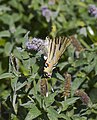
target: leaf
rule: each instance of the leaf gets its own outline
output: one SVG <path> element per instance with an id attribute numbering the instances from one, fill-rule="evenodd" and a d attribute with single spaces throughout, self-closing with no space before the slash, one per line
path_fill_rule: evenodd
<path id="1" fill-rule="evenodd" d="M 92 88 L 89 94 L 91 99 L 93 103 L 97 103 L 97 88 L 93 88 L 93 90 Z"/>
<path id="2" fill-rule="evenodd" d="M 14 22 L 14 20 L 11 15 L 7 14 L 4 14 L 0 16 L 0 20 L 2 20 L 2 22 L 10 26 L 13 26 Z"/>
<path id="3" fill-rule="evenodd" d="M 97 76 L 97 55 L 95 58 L 95 73 Z"/>
<path id="4" fill-rule="evenodd" d="M 51 106 L 51 104 L 55 101 L 54 97 L 56 96 L 56 92 L 53 93 L 49 95 L 49 96 L 44 98 L 45 103 L 46 107 Z"/>
<path id="5" fill-rule="evenodd" d="M 86 118 L 84 114 L 84 116 L 79 116 L 81 115 L 77 114 L 73 116 L 72 115 L 72 120 L 87 120 L 87 116 Z M 93 120 L 92 118 L 91 120 Z M 90 112 L 90 114 L 91 114 L 91 113 Z"/>
<path id="6" fill-rule="evenodd" d="M 84 65 L 88 64 L 86 59 L 81 60 L 83 59 L 78 59 L 80 60 L 76 60 L 72 65 L 74 67 L 80 67 Z"/>
<path id="7" fill-rule="evenodd" d="M 68 62 L 64 62 L 60 63 L 56 66 L 60 68 L 61 71 L 67 64 L 68 66 Z"/>
<path id="8" fill-rule="evenodd" d="M 11 78 L 13 77 L 12 73 L 4 73 L 0 75 L 0 79 Z"/>
<path id="9" fill-rule="evenodd" d="M 15 57 L 21 60 L 22 60 L 22 54 L 21 50 L 20 50 L 16 48 L 17 49 L 14 49 L 13 53 Z"/>
<path id="10" fill-rule="evenodd" d="M 29 109 L 30 107 L 30 110 L 33 106 L 32 101 L 34 104 L 34 100 L 32 98 L 30 99 L 32 100 L 25 103 L 19 105 L 22 106 L 25 108 Z"/>
<path id="11" fill-rule="evenodd" d="M 7 30 L 2 31 L 0 33 L 0 37 L 10 37 L 10 32 Z"/>
<path id="12" fill-rule="evenodd" d="M 40 95 L 36 93 L 40 90 L 39 86 L 40 84 L 40 80 L 37 85 L 34 79 L 34 87 L 32 89 L 31 94 L 32 92 L 35 98 L 41 107 L 41 97 L 42 99 L 41 95 Z"/>
<path id="13" fill-rule="evenodd" d="M 57 72 L 56 75 L 58 79 L 64 81 L 65 80 L 63 76 Z"/>
<path id="14" fill-rule="evenodd" d="M 69 63 L 72 63 L 74 60 L 74 54 L 75 50 L 73 46 L 74 45 L 70 45 L 68 49 L 68 53 L 69 59 L 68 57 Z"/>
<path id="15" fill-rule="evenodd" d="M 95 52 L 90 52 L 89 54 L 88 52 L 87 59 L 88 63 L 90 63 L 95 57 L 96 56 Z"/>
<path id="16" fill-rule="evenodd" d="M 16 87 L 18 79 L 18 77 L 13 77 L 15 78 L 11 79 L 11 88 L 14 90 L 12 91 L 16 91 Z"/>
<path id="17" fill-rule="evenodd" d="M 73 96 L 75 92 L 84 81 L 86 78 L 87 77 L 82 77 L 84 78 L 75 78 L 71 86 L 71 96 Z"/>
<path id="18" fill-rule="evenodd" d="M 54 107 L 51 107 L 47 108 L 48 115 L 47 113 L 49 119 L 52 120 L 58 120 L 58 116 L 59 116 L 56 110 L 54 109 L 52 108 Z"/>
<path id="19" fill-rule="evenodd" d="M 22 73 L 26 76 L 28 76 L 30 73 L 29 69 L 26 69 L 25 66 L 21 65 L 20 68 Z"/>
<path id="20" fill-rule="evenodd" d="M 86 27 L 82 27 L 79 31 L 80 34 L 86 36 L 87 36 L 87 34 Z"/>
<path id="21" fill-rule="evenodd" d="M 87 73 L 89 73 L 94 69 L 96 64 L 95 61 L 95 60 L 92 62 L 87 66 L 86 66 L 83 68 L 81 69 L 83 70 Z"/>
<path id="22" fill-rule="evenodd" d="M 88 26 L 87 29 L 90 35 L 94 36 L 94 32 L 92 28 L 93 27 Z"/>
<path id="23" fill-rule="evenodd" d="M 13 95 L 12 103 L 15 113 L 17 113 L 17 104 L 16 103 L 17 95 L 15 91 Z"/>
<path id="24" fill-rule="evenodd" d="M 14 22 L 15 22 L 19 21 L 22 17 L 22 14 L 14 13 L 12 16 L 12 20 L 13 18 L 14 20 Z M 16 19 L 14 19 L 14 18 L 15 18 Z"/>
<path id="25" fill-rule="evenodd" d="M 41 115 L 40 109 L 39 111 L 38 108 L 33 104 L 32 108 L 30 109 L 25 119 L 26 120 L 31 120 L 38 117 L 40 115 Z"/>
<path id="26" fill-rule="evenodd" d="M 27 84 L 27 81 L 26 81 L 22 83 L 18 83 L 16 88 L 16 92 L 17 91 L 23 87 Z"/>
<path id="27" fill-rule="evenodd" d="M 17 26 L 15 33 L 14 32 L 15 37 L 16 37 L 24 33 L 26 33 L 26 29 L 25 29 L 20 26 L 18 28 Z"/>
<path id="28" fill-rule="evenodd" d="M 65 111 L 69 106 L 74 104 L 76 101 L 76 100 L 80 99 L 77 97 L 72 97 L 74 98 L 70 98 L 65 101 L 63 101 L 61 102 L 62 106 L 62 111 Z"/>
<path id="29" fill-rule="evenodd" d="M 64 120 L 71 120 L 71 118 L 66 115 L 62 113 L 60 115 L 59 113 L 59 118 L 64 118 Z"/>
<path id="30" fill-rule="evenodd" d="M 15 114 L 11 114 L 11 119 L 14 120 L 18 120 L 18 118 Z"/>
<path id="31" fill-rule="evenodd" d="M 87 5 L 83 2 L 77 2 L 76 5 L 80 5 L 79 6 L 87 8 Z"/>
<path id="32" fill-rule="evenodd" d="M 13 46 L 14 45 L 9 42 L 8 41 L 5 45 L 4 51 L 7 57 L 8 56 L 9 56 L 12 50 Z"/>
<path id="33" fill-rule="evenodd" d="M 76 24 L 79 26 L 84 27 L 85 25 L 86 24 L 82 21 L 78 20 Z"/>
<path id="34" fill-rule="evenodd" d="M 5 5 L 0 5 L 0 13 L 2 11 L 3 12 L 7 11 L 11 11 L 10 7 L 8 7 Z"/>
<path id="35" fill-rule="evenodd" d="M 0 38 L 0 46 L 4 46 L 6 42 L 6 40 L 2 38 L 1 40 Z"/>
<path id="36" fill-rule="evenodd" d="M 25 11 L 24 10 L 22 5 L 19 1 L 15 0 L 10 0 L 9 4 L 14 8 L 21 12 Z"/>

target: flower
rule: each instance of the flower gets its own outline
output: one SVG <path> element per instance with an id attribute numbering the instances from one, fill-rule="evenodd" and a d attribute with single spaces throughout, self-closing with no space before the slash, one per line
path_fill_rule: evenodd
<path id="1" fill-rule="evenodd" d="M 41 95 L 48 97 L 48 83 L 47 78 L 42 78 L 40 83 Z"/>
<path id="2" fill-rule="evenodd" d="M 26 48 L 31 51 L 32 50 L 39 52 L 39 51 L 44 55 L 44 59 L 48 58 L 47 57 L 47 53 L 48 53 L 47 49 L 49 42 L 48 44 L 48 40 L 43 40 L 39 38 L 34 38 L 30 40 L 25 43 Z"/>
<path id="3" fill-rule="evenodd" d="M 47 22 L 50 22 L 51 17 L 52 13 L 51 10 L 49 10 L 47 6 L 43 6 L 42 9 L 42 15 L 46 18 Z"/>
<path id="4" fill-rule="evenodd" d="M 26 47 L 28 50 L 32 50 L 39 51 L 42 49 L 39 47 L 44 45 L 44 43 L 42 39 L 34 38 L 30 41 L 27 41 L 26 43 Z"/>
<path id="5" fill-rule="evenodd" d="M 65 99 L 70 96 L 71 86 L 71 75 L 66 72 L 64 75 L 65 79 L 64 90 L 63 95 L 65 98 Z"/>
<path id="6" fill-rule="evenodd" d="M 48 4 L 50 5 L 54 5 L 55 4 L 55 0 L 49 0 Z"/>
<path id="7" fill-rule="evenodd" d="M 75 95 L 80 97 L 81 101 L 85 104 L 88 105 L 90 98 L 89 97 L 84 91 L 80 90 L 76 90 L 75 93 Z"/>
<path id="8" fill-rule="evenodd" d="M 26 43 L 26 48 L 29 50 L 35 50 L 35 51 L 39 48 L 33 44 L 29 41 Z"/>
<path id="9" fill-rule="evenodd" d="M 94 5 L 89 5 L 88 11 L 90 15 L 91 15 L 97 18 L 97 7 Z"/>

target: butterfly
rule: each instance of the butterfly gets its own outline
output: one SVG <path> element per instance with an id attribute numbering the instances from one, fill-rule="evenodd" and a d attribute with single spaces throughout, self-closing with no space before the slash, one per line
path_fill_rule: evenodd
<path id="1" fill-rule="evenodd" d="M 46 37 L 47 47 L 46 45 L 47 51 L 47 56 L 46 57 L 48 58 L 45 58 L 46 60 L 44 68 L 44 73 L 45 77 L 51 77 L 52 76 L 52 72 L 58 62 L 58 61 L 65 50 L 66 50 L 67 46 L 69 46 L 71 42 L 71 39 L 66 37 L 57 37 L 53 39 L 51 39 L 48 37 Z"/>

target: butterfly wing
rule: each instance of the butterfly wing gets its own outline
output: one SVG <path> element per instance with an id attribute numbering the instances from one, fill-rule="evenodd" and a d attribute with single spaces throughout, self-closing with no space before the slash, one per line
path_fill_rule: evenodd
<path id="1" fill-rule="evenodd" d="M 45 63 L 44 72 L 45 73 L 47 77 L 51 77 L 52 73 L 52 71 L 54 68 L 54 67 L 57 63 L 63 53 L 69 44 L 70 44 L 71 40 L 69 38 L 65 37 L 59 37 L 57 38 L 51 39 L 47 38 L 48 40 L 48 44 L 47 48 L 48 54 L 47 55 L 47 59 Z"/>

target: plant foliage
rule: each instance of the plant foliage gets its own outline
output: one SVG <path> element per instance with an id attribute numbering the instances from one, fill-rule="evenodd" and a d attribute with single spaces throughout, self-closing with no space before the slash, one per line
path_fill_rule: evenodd
<path id="1" fill-rule="evenodd" d="M 96 12 L 95 16 L 91 16 L 88 9 L 91 4 L 97 6 L 97 1 L 95 0 L 40 0 L 0 0 L 0 119 L 3 120 L 97 120 L 97 57 L 97 23 Z M 52 77 L 47 80 L 48 92 L 48 97 L 45 96 L 45 94 L 41 94 L 40 82 L 44 65 L 44 60 L 40 52 L 32 51 L 27 51 L 25 44 L 28 39 L 28 32 L 30 30 L 29 37 L 33 37 L 39 38 L 45 40 L 46 36 L 50 36 L 54 37 L 59 36 L 73 36 L 76 38 L 66 50 L 59 61 L 57 67 L 53 71 Z M 96 11 L 96 7 L 92 10 Z M 75 42 L 77 39 L 77 43 Z"/>

